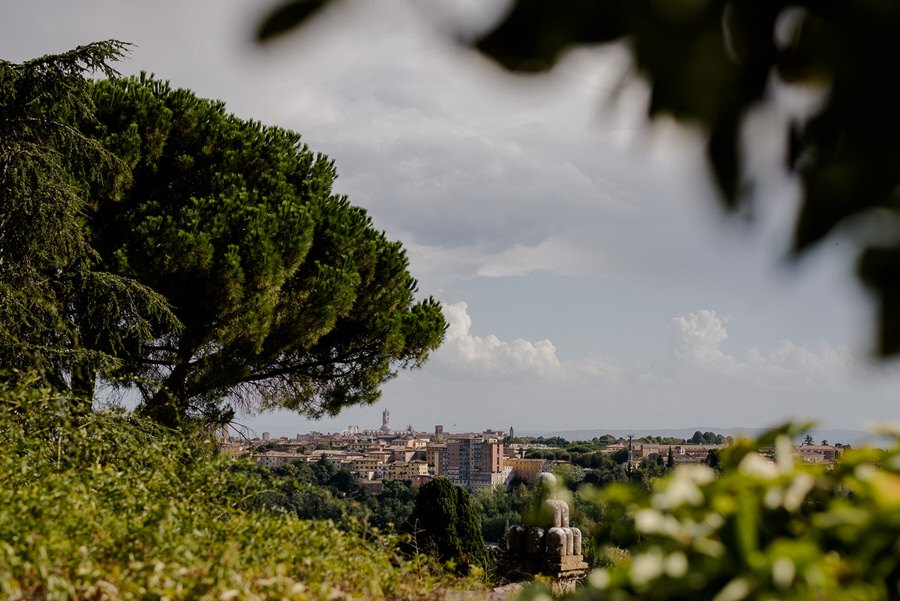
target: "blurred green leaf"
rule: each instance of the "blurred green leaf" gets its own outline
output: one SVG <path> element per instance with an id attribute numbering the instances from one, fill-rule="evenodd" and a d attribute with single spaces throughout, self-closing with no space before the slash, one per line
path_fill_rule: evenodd
<path id="1" fill-rule="evenodd" d="M 292 0 L 282 4 L 273 11 L 263 20 L 256 34 L 257 40 L 261 42 L 266 42 L 277 36 L 287 32 L 300 26 L 307 20 L 332 0 Z"/>
<path id="2" fill-rule="evenodd" d="M 620 0 L 558 0 L 552 3 L 541 0 L 521 0 L 515 4 L 505 19 L 487 35 L 475 41 L 478 49 L 510 70 L 537 72 L 552 68 L 563 53 L 576 44 L 605 42 L 618 38 L 626 31 L 624 24 L 627 2 Z"/>
<path id="3" fill-rule="evenodd" d="M 900 248 L 868 248 L 860 258 L 859 271 L 862 278 L 874 290 L 878 297 L 880 327 L 879 350 L 882 354 L 895 354 L 900 352 Z"/>
<path id="4" fill-rule="evenodd" d="M 608 486 L 597 495 L 610 523 L 632 515 L 640 538 L 629 544 L 629 554 L 619 563 L 589 576 L 585 587 L 567 596 L 572 601 L 660 599 L 668 601 L 705 599 L 878 600 L 896 599 L 900 578 L 896 545 L 900 530 L 900 442 L 895 436 L 886 449 L 845 450 L 834 465 L 808 464 L 794 455 L 786 436 L 804 431 L 800 425 L 789 425 L 769 432 L 756 441 L 743 441 L 728 456 L 726 468 L 718 475 L 699 465 L 682 465 L 658 481 L 652 491 L 618 485 Z M 609 536 L 609 526 L 598 530 L 597 537 Z M 777 463 L 768 458 L 774 441 Z"/>

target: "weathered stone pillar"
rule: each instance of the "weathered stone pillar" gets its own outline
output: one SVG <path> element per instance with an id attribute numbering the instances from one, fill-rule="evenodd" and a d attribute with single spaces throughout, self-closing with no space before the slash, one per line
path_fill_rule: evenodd
<path id="1" fill-rule="evenodd" d="M 551 577 L 554 595 L 572 590 L 584 575 L 588 567 L 582 556 L 582 535 L 579 529 L 570 527 L 569 518 L 569 508 L 566 502 L 556 498 L 556 480 L 552 474 L 543 473 L 538 475 L 535 497 L 523 513 L 524 526 L 519 525 L 513 526 L 507 532 L 507 549 L 500 559 L 500 570 L 509 580 L 524 580 L 539 575 Z"/>

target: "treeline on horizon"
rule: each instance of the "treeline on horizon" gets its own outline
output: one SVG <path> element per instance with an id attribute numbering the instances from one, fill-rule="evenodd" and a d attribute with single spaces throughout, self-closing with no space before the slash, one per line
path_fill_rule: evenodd
<path id="1" fill-rule="evenodd" d="M 608 446 L 616 444 L 627 444 L 628 439 L 623 437 L 616 437 L 609 434 L 587 440 L 578 440 L 570 441 L 559 436 L 548 437 L 540 436 L 511 437 L 507 436 L 499 440 L 505 445 L 544 445 L 577 454 L 590 453 L 605 450 Z M 732 444 L 735 439 L 731 436 L 725 436 L 708 431 L 703 433 L 698 430 L 691 439 L 686 439 L 673 437 L 647 436 L 631 439 L 633 444 L 644 443 L 662 445 L 717 445 Z M 255 451 L 278 450 L 286 447 L 277 441 L 269 441 L 253 446 Z M 341 448 L 326 442 L 320 442 L 315 445 L 315 450 L 335 450 Z M 309 450 L 308 446 L 300 445 L 304 449 Z M 540 451 L 538 448 L 529 451 Z"/>
<path id="2" fill-rule="evenodd" d="M 610 445 L 620 443 L 627 443 L 629 439 L 621 436 L 617 437 L 611 434 L 605 434 L 598 437 L 594 437 L 589 440 L 577 440 L 571 441 L 559 436 L 523 436 L 503 437 L 502 442 L 506 444 L 542 444 L 578 452 L 589 452 L 595 450 L 602 450 Z M 702 432 L 697 430 L 691 438 L 668 437 L 648 435 L 632 438 L 632 443 L 643 443 L 663 445 L 680 445 L 695 444 L 716 445 L 731 444 L 735 439 L 731 436 L 724 436 L 710 431 Z"/>

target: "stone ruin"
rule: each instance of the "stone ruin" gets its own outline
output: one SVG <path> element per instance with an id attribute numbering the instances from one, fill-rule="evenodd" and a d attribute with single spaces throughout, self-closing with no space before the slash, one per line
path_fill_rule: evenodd
<path id="1" fill-rule="evenodd" d="M 588 566 L 583 560 L 581 545 L 582 535 L 580 529 L 570 527 L 568 503 L 556 498 L 556 477 L 549 473 L 542 473 L 538 475 L 535 497 L 523 512 L 523 521 L 528 526 L 518 525 L 508 528 L 506 539 L 506 550 L 500 558 L 500 571 L 510 581 L 528 580 L 538 575 L 549 577 L 552 582 L 553 594 L 559 594 L 572 590 L 585 574 Z"/>

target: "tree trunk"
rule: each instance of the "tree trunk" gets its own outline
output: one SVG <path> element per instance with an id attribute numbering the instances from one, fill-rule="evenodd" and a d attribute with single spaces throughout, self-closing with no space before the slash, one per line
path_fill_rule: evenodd
<path id="1" fill-rule="evenodd" d="M 91 410 L 94 396 L 96 380 L 96 370 L 88 367 L 75 365 L 72 370 L 71 381 L 70 387 L 74 397 L 73 406 L 73 412 L 79 414 L 88 414 Z"/>
<path id="2" fill-rule="evenodd" d="M 142 413 L 161 424 L 171 428 L 178 428 L 184 421 L 187 416 L 188 404 L 188 394 L 186 381 L 188 374 L 188 362 L 183 362 L 176 365 L 161 387 L 149 402 L 145 402 L 142 408 Z"/>

